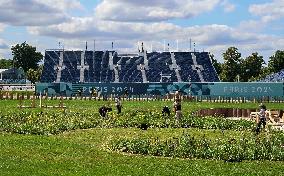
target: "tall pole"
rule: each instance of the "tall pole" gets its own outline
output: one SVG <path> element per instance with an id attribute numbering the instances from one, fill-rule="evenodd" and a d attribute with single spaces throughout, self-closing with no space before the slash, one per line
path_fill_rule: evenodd
<path id="1" fill-rule="evenodd" d="M 97 40 L 94 40 L 94 44 L 93 57 L 93 66 L 95 66 L 94 64 L 95 60 L 95 54 L 96 48 L 95 50 L 96 44 L 95 45 L 96 41 Z M 94 68 L 95 67 L 93 67 L 93 68 Z"/>
<path id="2" fill-rule="evenodd" d="M 190 52 L 192 49 L 192 41 L 190 37 Z"/>

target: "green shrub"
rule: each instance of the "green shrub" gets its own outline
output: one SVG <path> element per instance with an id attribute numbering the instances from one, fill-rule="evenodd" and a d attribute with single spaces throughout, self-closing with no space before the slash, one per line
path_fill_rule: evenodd
<path id="1" fill-rule="evenodd" d="M 162 141 L 157 138 L 154 139 L 138 138 L 130 140 L 131 139 L 122 139 L 111 141 L 108 147 L 110 150 L 128 152 L 138 154 L 147 154 L 155 156 L 175 157 L 186 158 L 212 159 L 216 159 L 231 162 L 239 162 L 245 160 L 263 160 L 280 161 L 284 161 L 284 145 L 283 134 L 279 135 L 280 134 L 273 133 L 269 138 L 265 137 L 261 137 L 243 136 L 239 139 L 232 138 L 228 140 L 221 139 L 217 139 L 214 141 L 209 140 L 204 136 L 200 139 L 194 138 L 188 134 L 184 134 L 179 138 L 174 138 Z"/>
<path id="2" fill-rule="evenodd" d="M 66 131 L 99 127 L 106 128 L 121 127 L 125 128 L 130 127 L 139 127 L 143 124 L 145 124 L 150 128 L 191 128 L 189 127 L 204 129 L 240 130 L 250 130 L 255 127 L 253 122 L 241 120 L 240 121 L 234 120 L 230 120 L 220 117 L 204 117 L 206 118 L 195 117 L 191 115 L 185 115 L 181 121 L 177 121 L 173 116 L 169 117 L 165 117 L 160 113 L 156 111 L 127 111 L 120 115 L 113 112 L 108 113 L 108 118 L 100 117 L 99 113 L 90 111 L 78 111 L 80 110 L 68 111 L 57 110 L 55 111 L 47 111 L 43 112 L 31 111 L 26 111 L 22 112 L 18 111 L 0 111 L 0 131 L 13 132 L 23 134 L 38 134 L 42 135 L 51 134 L 57 134 Z"/>

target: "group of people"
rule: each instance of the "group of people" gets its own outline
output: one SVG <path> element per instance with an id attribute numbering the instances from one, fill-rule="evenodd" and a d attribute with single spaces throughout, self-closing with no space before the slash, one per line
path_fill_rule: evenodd
<path id="1" fill-rule="evenodd" d="M 173 110 L 175 114 L 175 118 L 178 120 L 180 120 L 182 118 L 181 99 L 181 94 L 178 90 L 175 94 L 175 96 L 173 106 Z M 112 111 L 112 108 L 108 106 L 103 105 L 103 106 L 99 108 L 99 112 L 102 117 L 106 117 L 108 112 Z M 119 96 L 115 98 L 115 106 L 117 110 L 117 114 L 120 114 L 122 111 L 122 101 L 120 96 Z M 165 116 L 170 116 L 171 111 L 169 107 L 168 106 L 164 106 L 162 110 L 162 114 Z"/>
<path id="2" fill-rule="evenodd" d="M 256 132 L 256 134 L 259 134 L 261 129 L 261 127 L 262 125 L 264 129 L 266 125 L 266 107 L 265 105 L 261 103 L 259 106 L 260 110 L 258 114 Z M 181 96 L 181 94 L 178 90 L 175 94 L 173 106 L 173 110 L 175 114 L 175 117 L 177 121 L 181 120 L 182 116 Z M 117 110 L 117 114 L 120 114 L 122 111 L 122 104 L 121 97 L 119 96 L 115 98 L 115 105 Z M 108 112 L 112 111 L 112 108 L 107 106 L 103 106 L 99 108 L 99 112 L 102 117 L 106 117 Z M 169 107 L 168 106 L 164 106 L 162 110 L 162 114 L 165 116 L 170 116 L 170 114 L 171 112 Z"/>
<path id="3" fill-rule="evenodd" d="M 99 108 L 99 114 L 103 117 L 107 117 L 107 113 L 112 111 L 112 108 L 108 106 L 103 105 L 103 106 Z M 115 100 L 115 105 L 117 110 L 117 114 L 120 114 L 122 111 L 122 106 L 121 97 L 116 97 Z"/>
<path id="4" fill-rule="evenodd" d="M 177 91 L 174 96 L 173 111 L 174 111 L 176 120 L 178 120 L 179 121 L 182 117 L 182 113 L 181 98 L 181 93 L 178 91 Z M 162 110 L 162 114 L 165 115 L 170 116 L 170 108 L 168 106 L 164 106 Z"/>

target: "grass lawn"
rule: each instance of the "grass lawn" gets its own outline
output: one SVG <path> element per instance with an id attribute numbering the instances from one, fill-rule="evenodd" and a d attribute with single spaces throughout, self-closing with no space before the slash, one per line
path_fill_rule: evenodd
<path id="1" fill-rule="evenodd" d="M 176 129 L 152 129 L 145 131 L 133 128 L 127 129 L 122 129 L 116 128 L 114 129 L 98 129 L 78 130 L 54 136 L 39 136 L 25 135 L 1 133 L 0 138 L 1 142 L 0 147 L 0 161 L 1 175 L 283 175 L 284 170 L 283 167 L 284 162 L 258 161 L 245 161 L 238 163 L 231 163 L 222 161 L 206 160 L 192 160 L 173 158 L 168 158 L 145 156 L 121 154 L 107 151 L 103 147 L 106 141 L 111 137 L 117 137 L 139 135 L 162 136 L 174 136 L 180 134 L 184 130 Z M 194 134 L 201 135 L 204 133 L 210 133 L 210 130 L 201 130 L 189 129 L 189 133 L 194 131 Z M 235 133 L 228 131 L 226 135 L 231 136 Z M 221 132 L 216 132 L 218 137 Z"/>
<path id="2" fill-rule="evenodd" d="M 65 132 L 58 135 L 23 135 L 10 133 L 0 132 L 0 175 L 199 175 L 197 176 L 210 175 L 283 175 L 284 171 L 283 166 L 284 162 L 260 161 L 245 161 L 234 163 L 217 160 L 204 160 L 155 157 L 151 156 L 133 155 L 118 153 L 109 151 L 105 148 L 105 144 L 110 140 L 114 138 L 144 136 L 165 138 L 176 137 L 180 135 L 185 131 L 197 137 L 205 135 L 209 138 L 226 138 L 237 137 L 244 133 L 251 136 L 250 132 L 244 132 L 228 130 L 223 132 L 219 130 L 189 129 L 182 129 L 166 128 L 162 129 L 154 128 L 144 131 L 137 128 L 95 128 L 93 129 L 88 129 Z M 197 102 L 185 103 L 184 101 L 183 106 L 184 111 L 189 111 L 201 108 L 221 107 L 258 108 L 258 103 L 241 103 L 237 104 L 233 103 L 228 104 L 224 103 L 203 103 Z M 97 111 L 97 108 L 107 102 L 84 101 L 78 100 L 68 101 L 64 102 L 68 109 Z M 165 105 L 171 106 L 173 102 L 164 102 L 123 102 L 124 109 L 159 109 Z M 17 106 L 18 101 L 5 100 L 7 101 L 0 101 L 0 111 L 10 110 L 18 111 Z M 283 108 L 284 104 L 270 103 L 266 107 L 277 109 Z M 46 102 L 52 104 L 59 103 L 59 100 Z"/>

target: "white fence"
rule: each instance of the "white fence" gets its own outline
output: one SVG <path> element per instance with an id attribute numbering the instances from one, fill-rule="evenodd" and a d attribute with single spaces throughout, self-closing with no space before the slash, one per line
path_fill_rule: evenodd
<path id="1" fill-rule="evenodd" d="M 33 84 L 0 84 L 0 90 L 5 91 L 35 91 L 35 85 Z"/>

